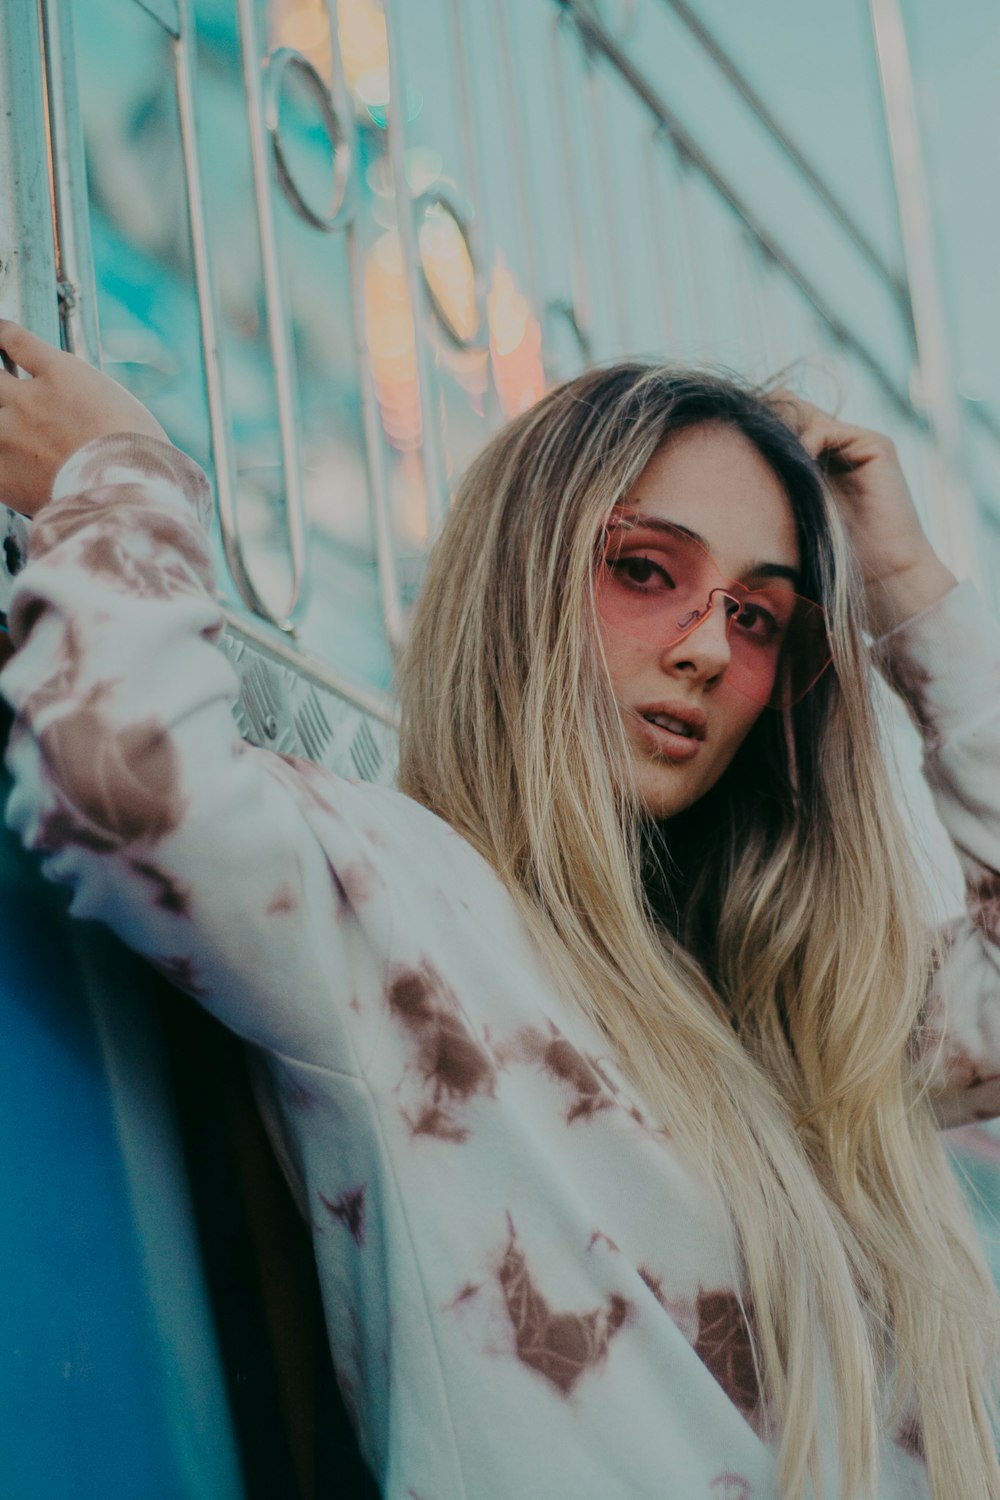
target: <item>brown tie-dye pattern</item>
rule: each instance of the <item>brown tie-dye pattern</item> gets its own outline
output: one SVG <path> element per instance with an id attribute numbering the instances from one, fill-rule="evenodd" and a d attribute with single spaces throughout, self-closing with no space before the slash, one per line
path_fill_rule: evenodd
<path id="1" fill-rule="evenodd" d="M 443 1311 L 454 1311 L 463 1306 L 480 1292 L 482 1283 L 474 1283 L 466 1281 L 453 1298 L 444 1306 Z"/>
<path id="2" fill-rule="evenodd" d="M 752 1500 L 753 1493 L 751 1484 L 746 1478 L 732 1472 L 724 1472 L 715 1477 L 710 1484 L 713 1500 Z"/>
<path id="3" fill-rule="evenodd" d="M 193 505 L 198 497 L 207 494 L 207 483 L 194 462 L 178 450 L 158 440 L 141 440 L 141 452 L 129 453 L 126 460 L 129 469 L 139 471 L 145 480 L 165 480 L 173 488 L 184 494 L 186 499 Z M 98 487 L 105 482 L 108 468 L 119 465 L 124 459 L 119 451 L 108 452 L 104 444 L 109 440 L 116 451 L 119 447 L 120 439 L 117 435 L 101 442 L 95 451 L 83 451 L 76 461 L 74 482 L 90 495 L 100 492 Z"/>
<path id="4" fill-rule="evenodd" d="M 698 1332 L 694 1347 L 696 1353 L 736 1407 L 747 1419 L 755 1414 L 760 1404 L 760 1394 L 747 1319 L 735 1293 L 726 1289 L 708 1292 L 700 1291 L 697 1298 Z"/>
<path id="5" fill-rule="evenodd" d="M 610 1083 L 595 1060 L 586 1056 L 576 1048 L 550 1023 L 549 1035 L 532 1025 L 520 1028 L 513 1042 L 504 1049 L 504 1056 L 539 1066 L 557 1083 L 567 1091 L 569 1100 L 565 1116 L 566 1123 L 591 1119 L 600 1111 L 616 1107 Z"/>
<path id="6" fill-rule="evenodd" d="M 477 1094 L 495 1094 L 496 1070 L 488 1051 L 477 1041 L 463 1017 L 456 997 L 434 968 L 426 962 L 419 968 L 399 968 L 388 983 L 387 996 L 391 1011 L 417 1041 L 417 1066 L 423 1081 L 432 1091 L 418 1114 L 403 1111 L 412 1135 L 431 1135 L 456 1143 L 466 1140 L 468 1131 L 455 1116 L 454 1107 Z"/>
<path id="7" fill-rule="evenodd" d="M 453 1115 L 438 1106 L 429 1104 L 416 1114 L 404 1109 L 400 1112 L 409 1129 L 411 1138 L 422 1136 L 429 1136 L 456 1144 L 462 1144 L 469 1139 L 469 1127 L 458 1124 Z"/>
<path id="8" fill-rule="evenodd" d="M 288 914 L 295 911 L 298 905 L 298 899 L 290 885 L 284 883 L 274 891 L 265 908 L 265 914 L 270 916 Z"/>
<path id="9" fill-rule="evenodd" d="M 68 701 L 76 690 L 83 659 L 83 651 L 75 625 L 70 620 L 64 630 L 58 650 L 56 669 L 45 682 L 26 697 L 21 712 L 21 720 L 34 726 L 39 717 L 55 706 Z M 23 607 L 18 611 L 17 641 L 20 646 L 24 635 L 29 634 L 32 617 L 21 602 Z M 12 633 L 16 630 L 13 616 L 10 624 Z"/>
<path id="10" fill-rule="evenodd" d="M 312 762 L 285 752 L 273 752 L 273 761 L 282 763 L 293 772 L 292 776 L 281 777 L 293 792 L 300 805 L 308 811 L 311 807 L 339 820 L 340 814 L 328 795 L 330 783 L 326 774 Z"/>
<path id="11" fill-rule="evenodd" d="M 983 873 L 980 878 L 969 883 L 967 890 L 970 911 L 975 925 L 987 938 L 990 942 L 1000 946 L 1000 873 L 990 870 Z"/>
<path id="12" fill-rule="evenodd" d="M 663 1276 L 658 1276 L 644 1266 L 638 1266 L 637 1270 L 638 1274 L 659 1304 L 666 1310 L 667 1305 L 663 1291 Z"/>
<path id="13" fill-rule="evenodd" d="M 109 684 L 97 684 L 79 707 L 38 730 L 38 743 L 52 781 L 69 805 L 70 813 L 117 849 L 138 841 L 153 843 L 177 829 L 186 806 L 180 791 L 179 757 L 164 723 L 153 717 L 118 728 L 104 719 L 98 707 L 109 690 Z"/>
<path id="14" fill-rule="evenodd" d="M 191 958 L 186 956 L 152 956 L 147 960 L 154 968 L 179 989 L 196 999 L 207 999 L 207 992 L 196 977 L 197 971 Z"/>
<path id="15" fill-rule="evenodd" d="M 364 1184 L 355 1188 L 347 1190 L 334 1200 L 330 1200 L 320 1191 L 318 1195 L 322 1203 L 332 1218 L 344 1224 L 359 1247 L 363 1247 L 365 1235 L 365 1215 L 366 1195 Z"/>
<path id="16" fill-rule="evenodd" d="M 561 1395 L 568 1396 L 582 1376 L 605 1360 L 611 1342 L 632 1312 L 631 1304 L 619 1294 L 609 1294 L 604 1306 L 585 1313 L 553 1313 L 532 1280 L 523 1251 L 517 1241 L 513 1225 L 508 1215 L 510 1239 L 498 1276 L 515 1336 L 515 1348 L 518 1359 L 549 1381 Z"/>
<path id="17" fill-rule="evenodd" d="M 339 881 L 346 903 L 354 910 L 371 898 L 380 880 L 374 869 L 367 861 L 357 860 L 339 869 Z"/>
<path id="18" fill-rule="evenodd" d="M 104 584 L 123 589 L 141 598 L 170 599 L 176 595 L 213 587 L 212 559 L 206 536 L 191 518 L 173 516 L 151 509 L 142 485 L 122 483 L 74 497 L 67 497 L 40 513 L 32 531 L 31 554 L 35 560 L 80 532 L 85 532 L 79 555 L 79 565 Z"/>
<path id="19" fill-rule="evenodd" d="M 108 853 L 118 848 L 118 841 L 88 827 L 66 808 L 56 808 L 44 814 L 40 820 L 35 842 L 36 849 L 43 853 L 55 853 L 69 846 L 76 846 L 98 853 Z"/>
<path id="20" fill-rule="evenodd" d="M 912 1457 L 922 1463 L 926 1463 L 922 1429 L 919 1419 L 916 1415 L 911 1413 L 902 1421 L 895 1434 L 895 1442 Z"/>
<path id="21" fill-rule="evenodd" d="M 668 1315 L 688 1342 L 694 1346 L 698 1337 L 699 1325 L 698 1311 L 695 1303 L 688 1297 L 669 1298 L 664 1290 L 664 1277 L 644 1266 L 637 1266 L 637 1273 L 660 1306 Z"/>
<path id="22" fill-rule="evenodd" d="M 156 865 L 148 861 L 130 860 L 130 868 L 151 886 L 154 892 L 154 905 L 173 914 L 189 918 L 191 914 L 191 888 L 181 882 Z"/>

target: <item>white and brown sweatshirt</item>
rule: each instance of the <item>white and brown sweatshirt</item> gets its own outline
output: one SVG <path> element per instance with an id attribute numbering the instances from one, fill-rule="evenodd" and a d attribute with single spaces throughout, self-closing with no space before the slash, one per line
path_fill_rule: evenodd
<path id="1" fill-rule="evenodd" d="M 205 528 L 211 503 L 204 475 L 178 451 L 153 439 L 119 435 L 89 443 L 66 464 L 33 530 L 30 561 L 17 581 L 9 618 L 17 651 L 0 680 L 16 715 L 7 758 L 14 780 L 6 818 L 52 879 L 73 887 L 73 914 L 102 921 L 251 1044 L 264 1063 L 314 1243 L 338 1379 L 382 1494 L 392 1500 L 771 1500 L 776 1467 L 734 1279 L 738 1259 L 726 1207 L 683 1161 L 621 1076 L 602 1040 L 554 988 L 507 891 L 489 865 L 443 821 L 397 791 L 351 781 L 242 742 L 234 726 L 235 673 L 216 643 L 222 627 Z M 1000 631 L 968 584 L 891 636 L 892 673 L 924 731 L 927 777 L 968 879 L 969 914 L 946 932 L 937 978 L 937 1020 L 945 1035 L 939 1083 L 942 1113 L 951 1125 L 1000 1113 Z M 917 1438 L 886 1434 L 879 1500 L 928 1495 Z"/>

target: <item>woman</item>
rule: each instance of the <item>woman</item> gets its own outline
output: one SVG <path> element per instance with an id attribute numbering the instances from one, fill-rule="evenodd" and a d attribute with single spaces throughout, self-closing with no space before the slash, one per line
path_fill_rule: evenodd
<path id="1" fill-rule="evenodd" d="M 433 556 L 402 677 L 401 793 L 345 781 L 238 741 L 204 530 L 210 502 L 204 479 L 132 397 L 12 324 L 0 324 L 0 345 L 33 378 L 0 382 L 0 492 L 37 522 L 10 614 L 16 654 L 1 683 L 16 712 L 8 821 L 74 894 L 72 911 L 102 920 L 257 1047 L 270 1077 L 291 1175 L 311 1224 L 338 1376 L 383 1495 L 393 1498 L 623 1497 L 1000 1496 L 990 1417 L 997 1305 L 935 1126 L 1000 1112 L 996 897 L 1000 851 L 998 631 L 967 585 L 959 586 L 924 539 L 890 442 L 782 394 L 768 401 L 725 382 L 631 364 L 591 373 L 554 391 L 492 441 L 466 477 Z M 867 620 L 926 737 L 928 776 L 969 878 L 970 914 L 932 948 L 878 741 L 862 627 Z"/>

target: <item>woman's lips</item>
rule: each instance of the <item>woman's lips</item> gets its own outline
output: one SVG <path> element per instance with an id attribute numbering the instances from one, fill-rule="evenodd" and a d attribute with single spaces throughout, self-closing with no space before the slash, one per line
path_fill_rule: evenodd
<path id="1" fill-rule="evenodd" d="M 674 761 L 689 761 L 697 755 L 701 747 L 701 740 L 693 736 L 686 736 L 650 722 L 639 713 L 634 713 L 634 721 L 640 737 L 662 757 Z"/>

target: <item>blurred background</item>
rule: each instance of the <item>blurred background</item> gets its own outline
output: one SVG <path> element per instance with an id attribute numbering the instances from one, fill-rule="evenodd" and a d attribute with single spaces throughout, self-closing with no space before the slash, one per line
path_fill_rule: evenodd
<path id="1" fill-rule="evenodd" d="M 237 632 L 272 645 L 290 671 L 374 716 L 391 717 L 392 671 L 428 550 L 456 479 L 489 434 L 558 380 L 621 354 L 688 362 L 786 382 L 852 421 L 891 432 L 931 534 L 947 560 L 1000 602 L 1000 368 L 998 322 L 1000 6 L 982 0 L 502 0 L 40 0 L 4 0 L 0 28 L 7 106 L 0 121 L 2 309 L 97 362 L 136 393 L 214 479 L 220 580 Z M 6 1044 L 0 1071 L 0 1169 L 10 1189 L 0 1227 L 0 1484 L 5 1500 L 263 1500 L 370 1493 L 335 1403 L 305 1254 L 238 1081 L 231 1044 L 95 934 L 80 938 L 11 847 L 1 863 L 11 924 L 52 940 L 14 943 L 1 1004 Z M 990 1128 L 963 1132 L 955 1148 L 992 1255 L 1000 1150 Z M 920 790 L 915 742 L 897 725 L 900 783 L 947 906 L 956 883 Z"/>

